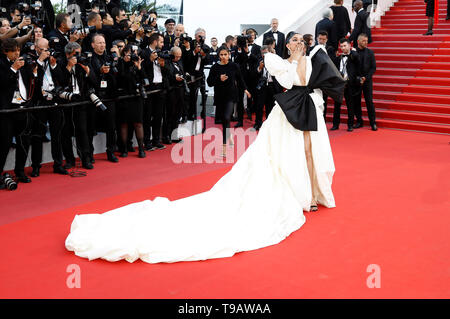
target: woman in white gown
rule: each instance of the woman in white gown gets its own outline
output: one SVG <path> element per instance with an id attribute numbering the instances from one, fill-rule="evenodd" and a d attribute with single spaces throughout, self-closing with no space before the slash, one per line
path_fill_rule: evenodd
<path id="1" fill-rule="evenodd" d="M 110 261 L 126 260 L 130 262 L 140 259 L 147 263 L 190 261 L 229 257 L 238 252 L 257 249 L 278 243 L 303 225 L 305 221 L 304 211 L 309 211 L 317 203 L 330 208 L 335 206 L 331 185 L 335 169 L 331 149 L 322 111 L 323 106 L 322 93 L 318 87 L 324 88 L 329 96 L 342 98 L 343 80 L 319 45 L 307 56 L 303 55 L 304 45 L 299 34 L 289 36 L 286 47 L 292 52 L 290 60 L 284 60 L 274 54 L 265 54 L 265 67 L 288 91 L 277 96 L 277 102 L 269 116 L 263 124 L 257 137 L 228 173 L 221 178 L 209 191 L 174 201 L 160 197 L 129 205 L 101 214 L 90 214 L 76 215 L 65 243 L 67 249 L 79 256 L 90 260 L 101 258 Z M 311 131 L 306 132 L 294 127 L 303 126 L 293 116 L 300 118 L 304 123 L 306 114 L 306 125 L 312 127 Z M 293 108 L 292 100 L 298 105 Z"/>

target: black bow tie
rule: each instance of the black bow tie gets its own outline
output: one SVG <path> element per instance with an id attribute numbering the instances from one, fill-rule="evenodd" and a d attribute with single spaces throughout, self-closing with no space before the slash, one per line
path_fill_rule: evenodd
<path id="1" fill-rule="evenodd" d="M 342 57 L 349 57 L 349 54 L 342 54 Z"/>
<path id="2" fill-rule="evenodd" d="M 279 32 L 277 31 L 272 31 L 273 34 L 277 34 Z"/>

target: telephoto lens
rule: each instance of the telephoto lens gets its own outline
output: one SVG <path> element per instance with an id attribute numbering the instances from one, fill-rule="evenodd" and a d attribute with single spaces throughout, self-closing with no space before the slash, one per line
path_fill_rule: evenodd
<path id="1" fill-rule="evenodd" d="M 5 186 L 8 190 L 16 190 L 17 188 L 17 184 L 13 179 L 8 173 L 5 173 L 3 177 L 3 182 Z"/>
<path id="2" fill-rule="evenodd" d="M 102 111 L 106 111 L 107 109 L 107 108 L 97 96 L 93 93 L 92 92 L 89 96 L 92 102 L 95 106 L 100 108 Z"/>

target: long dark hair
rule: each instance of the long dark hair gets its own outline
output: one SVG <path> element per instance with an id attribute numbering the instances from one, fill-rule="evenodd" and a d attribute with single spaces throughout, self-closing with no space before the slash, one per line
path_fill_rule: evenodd
<path id="1" fill-rule="evenodd" d="M 298 32 L 294 31 L 290 31 L 287 35 L 285 45 L 283 49 L 283 57 L 284 59 L 288 59 L 290 56 L 288 52 L 288 50 L 286 46 L 290 41 L 294 35 L 299 34 Z"/>

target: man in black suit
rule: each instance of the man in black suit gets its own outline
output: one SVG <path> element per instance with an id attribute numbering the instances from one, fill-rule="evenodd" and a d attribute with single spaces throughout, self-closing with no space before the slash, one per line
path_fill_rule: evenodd
<path id="1" fill-rule="evenodd" d="M 336 29 L 336 26 L 333 20 L 333 11 L 329 8 L 328 8 L 324 11 L 323 15 L 323 19 L 316 24 L 315 33 L 316 44 L 318 43 L 317 40 L 320 31 L 326 31 L 328 34 L 328 45 L 332 46 L 336 52 L 337 48 Z"/>
<path id="2" fill-rule="evenodd" d="M 25 62 L 24 58 L 20 57 L 20 47 L 16 40 L 9 38 L 2 41 L 2 55 L 0 59 L 0 109 L 14 109 L 19 108 L 32 107 L 34 103 L 34 88 L 40 88 L 42 83 L 38 80 L 43 77 L 38 75 L 38 69 Z M 29 112 L 21 112 L 10 114 L 0 114 L 0 171 L 2 173 L 12 141 L 13 135 L 16 139 L 17 146 L 16 150 L 15 167 L 14 172 L 19 182 L 28 183 L 32 180 L 24 174 L 24 169 L 31 140 L 31 133 L 33 118 Z"/>
<path id="3" fill-rule="evenodd" d="M 64 49 L 66 45 L 70 42 L 77 42 L 80 38 L 80 34 L 77 32 L 72 33 L 71 30 L 73 25 L 69 14 L 65 13 L 58 13 L 55 19 L 55 25 L 56 29 L 50 31 L 46 38 L 50 40 L 52 38 L 56 38 L 59 40 L 53 42 L 55 43 L 54 50 L 62 54 L 64 53 Z"/>
<path id="4" fill-rule="evenodd" d="M 81 54 L 81 46 L 75 42 L 69 42 L 64 49 L 65 54 L 63 58 L 59 59 L 53 73 L 53 79 L 57 92 L 64 93 L 58 95 L 64 97 L 66 104 L 71 101 L 86 100 L 89 98 L 89 89 L 93 88 L 97 82 L 94 71 L 93 73 L 89 67 L 77 62 Z M 93 169 L 91 156 L 89 136 L 91 135 L 94 129 L 94 105 L 84 105 L 64 109 L 64 124 L 62 136 L 62 143 L 63 153 L 66 160 L 66 164 L 64 168 L 68 169 L 75 166 L 75 158 L 73 153 L 72 136 L 75 133 L 77 149 L 82 163 L 82 167 L 86 169 Z M 71 95 L 71 100 L 66 98 Z"/>
<path id="5" fill-rule="evenodd" d="M 357 48 L 358 44 L 358 38 L 360 34 L 365 33 L 368 39 L 368 43 L 372 42 L 371 30 L 368 25 L 369 13 L 366 12 L 363 7 L 363 2 L 360 0 L 354 2 L 353 8 L 357 14 L 355 19 L 353 31 L 349 38 L 350 41 L 353 41 L 353 47 Z"/>
<path id="6" fill-rule="evenodd" d="M 368 42 L 368 37 L 364 34 L 360 34 L 358 38 L 358 46 L 357 50 L 360 60 L 360 88 L 355 96 L 354 110 L 357 122 L 356 126 L 353 128 L 359 128 L 363 126 L 362 112 L 361 107 L 361 93 L 364 93 L 365 102 L 371 127 L 373 131 L 377 130 L 375 115 L 375 110 L 373 102 L 373 82 L 372 77 L 376 70 L 376 62 L 374 53 L 371 49 L 367 48 Z"/>
<path id="7" fill-rule="evenodd" d="M 354 117 L 353 100 L 353 96 L 360 86 L 360 65 L 359 56 L 355 49 L 351 49 L 351 42 L 347 39 L 343 38 L 339 41 L 342 54 L 334 58 L 333 61 L 343 77 L 346 81 L 344 92 L 344 97 L 346 102 L 348 113 L 348 122 L 347 120 L 348 127 L 347 131 L 353 131 Z M 339 129 L 340 117 L 341 103 L 335 101 L 334 105 L 333 124 L 331 130 L 335 130 Z"/>
<path id="8" fill-rule="evenodd" d="M 446 20 L 450 20 L 450 0 L 447 0 L 447 13 Z"/>
<path id="9" fill-rule="evenodd" d="M 274 18 L 271 21 L 271 30 L 264 34 L 263 37 L 263 44 L 267 38 L 274 38 L 275 40 L 275 48 L 276 54 L 282 57 L 285 49 L 285 34 L 279 31 L 278 30 L 278 23 L 279 25 L 278 19 Z"/>
<path id="10" fill-rule="evenodd" d="M 144 130 L 144 142 L 146 150 L 152 151 L 158 149 L 165 149 L 166 147 L 161 142 L 161 127 L 163 118 L 166 94 L 165 90 L 169 87 L 168 70 L 164 59 L 159 57 L 158 56 L 158 50 L 162 50 L 164 43 L 164 38 L 162 34 L 158 33 L 155 33 L 150 36 L 148 47 L 143 50 L 141 54 L 144 70 L 150 83 L 149 88 L 151 90 L 161 90 L 156 93 L 152 94 L 145 100 L 144 109 L 144 118 L 143 122 Z"/>

